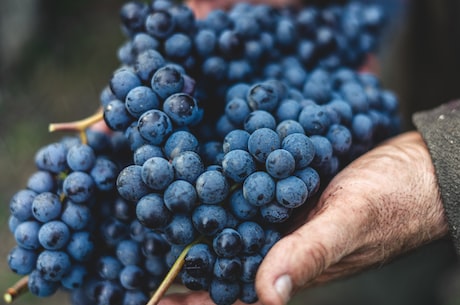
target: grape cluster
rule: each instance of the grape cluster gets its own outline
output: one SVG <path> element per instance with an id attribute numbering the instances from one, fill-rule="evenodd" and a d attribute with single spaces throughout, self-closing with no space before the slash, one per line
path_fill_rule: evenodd
<path id="1" fill-rule="evenodd" d="M 376 47 L 383 27 L 384 15 L 378 7 L 355 2 L 321 7 L 306 7 L 298 10 L 240 3 L 228 11 L 214 10 L 204 20 L 197 20 L 189 7 L 167 0 L 155 0 L 151 3 L 128 2 L 122 6 L 120 13 L 123 29 L 128 39 L 117 52 L 122 66 L 115 70 L 100 96 L 103 118 L 111 133 L 103 133 L 87 130 L 87 139 L 72 137 L 42 148 L 36 155 L 37 172 L 30 177 L 27 187 L 14 195 L 10 203 L 10 228 L 18 244 L 8 256 L 9 266 L 16 273 L 29 276 L 28 286 L 31 292 L 39 296 L 49 296 L 61 287 L 70 291 L 72 304 L 145 305 L 152 291 L 156 290 L 168 271 L 179 263 L 178 278 L 190 290 L 206 290 L 217 305 L 227 305 L 239 300 L 249 304 L 257 301 L 254 283 L 257 270 L 267 252 L 282 236 L 282 228 L 301 207 L 313 204 L 315 195 L 347 164 L 399 130 L 397 97 L 382 87 L 376 76 L 356 70 Z"/>
<path id="2" fill-rule="evenodd" d="M 344 4 L 318 7 L 314 6 L 276 8 L 262 4 L 255 5 L 239 1 L 229 12 L 218 9 L 210 12 L 204 19 L 196 20 L 192 11 L 185 5 L 177 5 L 172 1 L 156 0 L 150 5 L 138 2 L 130 2 L 124 5 L 121 10 L 122 25 L 128 39 L 118 51 L 118 57 L 123 64 L 134 68 L 143 81 L 150 82 L 152 70 L 158 63 L 157 59 L 152 57 L 152 48 L 161 53 L 167 61 L 172 61 L 181 65 L 197 82 L 196 95 L 208 113 L 221 113 L 222 97 L 229 86 L 241 82 L 252 82 L 269 78 L 284 79 L 288 86 L 297 87 L 302 86 L 309 71 L 317 67 L 333 70 L 343 67 L 357 68 L 364 63 L 369 53 L 377 48 L 385 23 L 385 16 L 381 8 L 375 5 L 352 2 Z M 212 116 L 207 115 L 205 120 L 213 122 Z"/>

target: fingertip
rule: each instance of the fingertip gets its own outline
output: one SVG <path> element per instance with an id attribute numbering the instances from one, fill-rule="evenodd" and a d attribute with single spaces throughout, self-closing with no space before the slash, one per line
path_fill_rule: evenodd
<path id="1" fill-rule="evenodd" d="M 267 254 L 258 270 L 255 283 L 258 296 L 261 303 L 265 305 L 283 305 L 288 302 L 292 294 L 294 287 L 292 277 L 289 271 L 289 264 L 287 259 L 286 261 L 286 249 L 289 249 L 290 238 L 285 237 L 285 238 L 279 241 Z"/>

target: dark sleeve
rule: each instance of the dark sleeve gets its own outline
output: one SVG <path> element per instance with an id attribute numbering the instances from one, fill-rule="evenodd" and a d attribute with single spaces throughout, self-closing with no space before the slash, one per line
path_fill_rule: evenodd
<path id="1" fill-rule="evenodd" d="M 449 225 L 450 231 L 456 250 L 460 255 L 460 100 L 444 104 L 435 109 L 414 114 L 413 119 L 414 124 L 425 140 L 434 164 L 442 199 Z"/>

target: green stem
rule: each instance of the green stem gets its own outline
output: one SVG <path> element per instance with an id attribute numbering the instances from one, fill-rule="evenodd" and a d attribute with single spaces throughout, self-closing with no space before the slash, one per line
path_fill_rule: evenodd
<path id="1" fill-rule="evenodd" d="M 15 299 L 23 294 L 28 291 L 28 276 L 24 276 L 19 280 L 12 286 L 8 288 L 4 295 L 4 300 L 7 304 L 11 304 Z"/>
<path id="2" fill-rule="evenodd" d="M 173 265 L 163 280 L 160 285 L 151 298 L 147 304 L 148 305 L 157 305 L 172 284 L 182 268 L 185 262 L 185 257 L 192 246 L 202 241 L 203 237 L 199 237 L 193 242 L 186 246 L 178 257 Z"/>
<path id="3" fill-rule="evenodd" d="M 82 143 L 87 143 L 86 129 L 92 125 L 102 120 L 103 120 L 103 110 L 99 109 L 95 114 L 91 116 L 81 120 L 70 122 L 57 123 L 53 123 L 49 125 L 49 132 L 60 131 L 79 131 Z"/>

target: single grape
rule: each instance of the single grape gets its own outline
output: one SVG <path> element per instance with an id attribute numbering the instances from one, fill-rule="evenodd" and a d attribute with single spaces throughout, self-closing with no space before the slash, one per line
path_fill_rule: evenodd
<path id="1" fill-rule="evenodd" d="M 288 208 L 296 208 L 304 204 L 308 196 L 308 190 L 304 182 L 299 178 L 295 176 L 291 176 L 284 179 L 280 180 L 276 182 L 276 198 L 277 202 L 284 206 Z"/>
<path id="2" fill-rule="evenodd" d="M 213 274 L 216 278 L 223 280 L 234 281 L 238 280 L 241 275 L 242 265 L 241 261 L 239 257 L 235 256 L 235 257 L 228 258 L 222 257 L 218 257 L 214 263 Z"/>
<path id="3" fill-rule="evenodd" d="M 333 150 L 336 155 L 342 155 L 348 152 L 352 144 L 352 135 L 349 129 L 342 125 L 335 124 L 330 126 L 329 130 L 326 135 L 326 136 L 331 143 Z"/>
<path id="4" fill-rule="evenodd" d="M 170 250 L 170 246 L 163 235 L 161 235 L 157 232 L 151 231 L 146 234 L 142 244 L 142 250 L 144 254 L 147 258 L 149 258 L 153 256 L 163 255 L 169 251 Z"/>
<path id="5" fill-rule="evenodd" d="M 15 194 L 13 196 L 10 201 L 9 206 L 10 214 L 20 221 L 25 221 L 31 219 L 33 216 L 32 208 L 34 199 L 37 195 L 37 193 L 31 190 L 24 189 L 19 191 Z"/>
<path id="6" fill-rule="evenodd" d="M 127 95 L 125 101 L 125 106 L 127 110 L 133 117 L 138 118 L 145 112 L 152 109 L 158 109 L 160 104 L 158 96 L 154 93 L 150 87 L 142 86 L 138 86 L 130 90 Z"/>
<path id="7" fill-rule="evenodd" d="M 242 250 L 244 254 L 253 254 L 258 252 L 263 245 L 265 241 L 265 236 L 263 228 L 255 222 L 251 221 L 246 221 L 237 226 L 237 230 L 240 234 L 242 238 L 243 246 Z"/>
<path id="8" fill-rule="evenodd" d="M 268 173 L 261 171 L 256 171 L 250 175 L 246 178 L 243 184 L 243 194 L 245 199 L 251 204 L 256 207 L 265 205 L 273 200 L 275 195 L 275 182 Z"/>
<path id="9" fill-rule="evenodd" d="M 14 232 L 14 237 L 17 244 L 21 247 L 25 249 L 32 250 L 36 250 L 40 248 L 40 245 L 38 237 L 39 230 L 41 226 L 39 222 L 32 220 L 28 221 L 25 221 L 18 224 Z"/>
<path id="10" fill-rule="evenodd" d="M 172 123 L 169 117 L 163 112 L 159 110 L 153 110 L 146 111 L 139 119 L 138 126 L 140 135 L 150 144 L 155 145 L 161 145 L 173 130 Z"/>
<path id="11" fill-rule="evenodd" d="M 184 86 L 184 78 L 179 70 L 175 66 L 171 65 L 165 65 L 157 70 L 153 75 L 151 82 L 151 86 L 153 90 L 161 99 L 165 100 L 169 96 L 175 93 L 180 93 Z"/>
<path id="12" fill-rule="evenodd" d="M 195 239 L 196 235 L 196 231 L 193 226 L 191 219 L 187 216 L 182 214 L 175 214 L 170 222 L 164 229 L 165 238 L 171 243 L 177 245 L 186 245 L 190 243 Z"/>
<path id="13" fill-rule="evenodd" d="M 268 128 L 259 128 L 253 132 L 250 136 L 248 140 L 248 149 L 251 154 L 258 162 L 265 163 L 268 156 L 271 152 L 275 150 L 280 148 L 281 144 L 280 140 L 277 133 L 273 130 Z"/>
<path id="14" fill-rule="evenodd" d="M 72 234 L 66 248 L 67 252 L 71 258 L 79 262 L 85 262 L 89 260 L 92 256 L 95 248 L 95 244 L 94 237 L 87 231 L 77 231 Z"/>
<path id="15" fill-rule="evenodd" d="M 31 273 L 35 268 L 38 255 L 35 250 L 30 250 L 23 248 L 19 246 L 14 246 L 10 251 L 7 258 L 9 268 L 17 274 L 22 275 L 26 275 Z"/>
<path id="16" fill-rule="evenodd" d="M 254 218 L 258 214 L 259 208 L 249 203 L 245 198 L 243 194 L 243 189 L 239 188 L 230 195 L 229 202 L 229 209 L 235 217 L 241 220 L 250 220 Z"/>
<path id="17" fill-rule="evenodd" d="M 227 221 L 227 214 L 224 208 L 218 205 L 201 204 L 193 210 L 192 217 L 192 222 L 196 230 L 201 234 L 208 236 L 213 236 L 217 233 L 223 229 Z"/>
<path id="18" fill-rule="evenodd" d="M 244 283 L 250 283 L 254 281 L 258 269 L 263 259 L 261 255 L 259 254 L 255 254 L 251 255 L 247 255 L 241 256 L 242 268 L 242 272 L 240 277 L 240 281 Z"/>
<path id="19" fill-rule="evenodd" d="M 219 234 L 214 237 L 213 242 L 213 248 L 216 253 L 220 257 L 224 257 L 229 258 L 233 257 L 237 255 L 241 252 L 243 248 L 243 244 L 242 237 L 238 231 L 234 229 L 230 228 L 224 228 Z"/>
<path id="20" fill-rule="evenodd" d="M 184 180 L 176 180 L 170 184 L 164 192 L 164 202 L 167 209 L 173 213 L 187 213 L 191 212 L 197 203 L 197 193 L 194 186 L 190 183 Z"/>
<path id="21" fill-rule="evenodd" d="M 145 195 L 149 193 L 150 191 L 147 185 L 143 182 L 142 175 L 142 167 L 138 165 L 132 165 L 123 169 L 118 176 L 116 183 L 119 194 L 126 200 L 136 202 Z"/>
<path id="22" fill-rule="evenodd" d="M 158 191 L 163 190 L 173 181 L 174 177 L 174 171 L 172 165 L 166 159 L 159 157 L 152 157 L 144 162 L 141 173 L 142 181 L 149 187 L 154 190 Z"/>
<path id="23" fill-rule="evenodd" d="M 164 39 L 168 37 L 173 33 L 175 26 L 175 21 L 172 15 L 167 11 L 160 10 L 162 11 L 157 11 L 152 13 L 148 15 L 145 21 L 145 28 L 148 34 L 152 35 L 155 38 L 160 39 Z"/>
<path id="24" fill-rule="evenodd" d="M 134 66 L 134 70 L 140 79 L 144 82 L 150 82 L 155 72 L 166 64 L 166 62 L 162 54 L 155 49 L 148 49 L 144 51 L 139 53 L 135 60 Z M 132 112 L 139 113 L 136 110 Z M 135 107 L 138 110 L 140 107 Z M 135 110 L 134 107 L 131 110 Z"/>
<path id="25" fill-rule="evenodd" d="M 284 149 L 278 149 L 273 151 L 268 155 L 266 160 L 265 165 L 267 171 L 273 178 L 277 179 L 281 179 L 286 178 L 291 175 L 294 171 L 296 163 L 294 158 L 290 152 Z"/>
<path id="26" fill-rule="evenodd" d="M 255 131 L 259 129 L 266 128 L 274 130 L 276 129 L 276 121 L 274 117 L 271 113 L 264 110 L 255 110 L 250 113 L 246 118 L 244 122 L 244 129 L 251 134 Z"/>
<path id="27" fill-rule="evenodd" d="M 58 251 L 44 250 L 39 255 L 37 259 L 36 265 L 36 269 L 40 274 L 44 280 L 51 281 L 55 282 L 60 280 L 64 275 L 70 271 L 71 267 L 71 261 L 68 254 L 62 251 Z"/>
<path id="28" fill-rule="evenodd" d="M 282 223 L 288 220 L 292 213 L 292 208 L 286 207 L 280 204 L 275 200 L 271 202 L 260 207 L 260 214 L 263 219 L 269 223 Z"/>
<path id="29" fill-rule="evenodd" d="M 271 112 L 276 109 L 280 101 L 280 97 L 277 92 L 275 88 L 268 83 L 260 83 L 252 86 L 249 90 L 247 94 L 247 99 L 248 103 L 252 110 L 265 110 Z"/>
<path id="30" fill-rule="evenodd" d="M 47 297 L 53 295 L 59 288 L 59 282 L 46 280 L 41 274 L 39 270 L 34 270 L 29 274 L 28 283 L 28 288 L 31 293 L 37 296 L 42 297 Z"/>
<path id="31" fill-rule="evenodd" d="M 223 141 L 222 148 L 224 153 L 228 153 L 229 151 L 239 149 L 243 150 L 248 151 L 248 140 L 250 135 L 247 131 L 240 129 L 235 129 L 228 133 L 225 137 Z"/>
<path id="32" fill-rule="evenodd" d="M 63 186 L 63 190 L 65 195 L 71 200 L 76 203 L 83 203 L 89 200 L 95 191 L 95 183 L 92 177 L 88 174 L 84 172 L 77 171 L 71 173 L 64 179 Z"/>
<path id="33" fill-rule="evenodd" d="M 167 57 L 175 60 L 179 60 L 184 59 L 189 56 L 192 50 L 192 42 L 189 36 L 182 33 L 173 33 L 169 38 L 165 40 L 164 45 L 164 52 Z"/>
<path id="34" fill-rule="evenodd" d="M 96 266 L 96 270 L 98 274 L 102 279 L 111 280 L 118 279 L 120 273 L 123 267 L 121 263 L 116 257 L 112 256 L 104 255 L 106 256 L 101 256 L 98 260 Z"/>
<path id="35" fill-rule="evenodd" d="M 163 197 L 155 193 L 151 193 L 144 196 L 139 200 L 136 206 L 136 214 L 137 218 L 145 227 L 154 229 L 163 227 L 169 222 L 172 216 L 170 211 L 167 208 L 163 199 Z"/>
<path id="36" fill-rule="evenodd" d="M 294 133 L 286 136 L 283 140 L 281 144 L 281 148 L 289 152 L 293 157 L 295 161 L 295 168 L 299 169 L 307 167 L 314 159 L 316 153 L 314 144 L 310 138 L 310 137 L 300 133 Z"/>
<path id="37" fill-rule="evenodd" d="M 32 202 L 32 213 L 35 219 L 41 222 L 47 222 L 51 220 L 56 219 L 60 216 L 62 205 L 57 195 L 53 193 L 49 192 L 45 192 L 35 196 Z"/>
<path id="38" fill-rule="evenodd" d="M 133 265 L 139 265 L 142 261 L 142 257 L 140 244 L 134 240 L 126 239 L 117 244 L 115 252 L 118 259 L 124 266 Z"/>
<path id="39" fill-rule="evenodd" d="M 45 249 L 50 250 L 60 250 L 66 245 L 70 238 L 70 229 L 65 223 L 61 221 L 55 220 L 56 221 L 51 221 L 43 224 L 40 228 L 38 234 L 38 238 L 40 243 Z"/>
<path id="40" fill-rule="evenodd" d="M 115 72 L 110 80 L 110 88 L 113 93 L 119 101 L 124 101 L 129 91 L 134 88 L 141 85 L 141 81 L 137 75 L 129 69 L 123 68 L 116 71 Z"/>
<path id="41" fill-rule="evenodd" d="M 71 147 L 67 153 L 67 163 L 71 170 L 76 171 L 81 171 L 86 172 L 90 170 L 94 165 L 96 160 L 96 156 L 94 150 L 89 146 L 84 144 L 80 144 Z"/>
<path id="42" fill-rule="evenodd" d="M 209 293 L 211 298 L 216 304 L 221 305 L 230 305 L 237 301 L 240 294 L 240 286 L 238 282 L 226 281 L 214 278 L 211 282 L 209 289 Z"/>
<path id="43" fill-rule="evenodd" d="M 294 175 L 299 178 L 304 182 L 307 187 L 308 191 L 308 196 L 311 197 L 316 194 L 319 189 L 320 185 L 320 180 L 321 180 L 320 176 L 316 170 L 310 167 L 308 167 L 303 169 L 295 171 Z"/>
<path id="44" fill-rule="evenodd" d="M 197 178 L 196 185 L 196 190 L 198 197 L 202 203 L 211 204 L 216 204 L 221 202 L 227 197 L 229 190 L 229 184 L 225 176 L 221 173 L 217 171 L 205 171 Z"/>
<path id="45" fill-rule="evenodd" d="M 179 126 L 196 125 L 201 118 L 200 111 L 197 101 L 190 95 L 185 93 L 177 93 L 169 96 L 164 102 L 163 106 L 163 110 L 170 118 L 173 122 Z"/>
<path id="46" fill-rule="evenodd" d="M 244 150 L 235 149 L 226 153 L 222 161 L 222 166 L 224 174 L 235 182 L 238 183 L 242 182 L 251 174 L 256 171 L 256 164 L 253 158 L 250 153 Z"/>
<path id="47" fill-rule="evenodd" d="M 153 157 L 160 157 L 164 158 L 165 157 L 162 149 L 160 146 L 145 144 L 135 150 L 133 156 L 134 164 L 142 166 L 146 160 L 147 160 Z"/>
<path id="48" fill-rule="evenodd" d="M 56 174 L 65 171 L 67 168 L 66 155 L 67 157 L 67 149 L 63 143 L 53 143 L 43 147 L 36 152 L 35 157 L 35 163 L 38 169 L 51 172 Z"/>
<path id="49" fill-rule="evenodd" d="M 78 288 L 82 287 L 87 275 L 88 275 L 88 271 L 86 267 L 83 265 L 77 264 L 73 264 L 69 272 L 62 277 L 60 281 L 62 286 L 70 290 L 78 289 Z"/>
<path id="50" fill-rule="evenodd" d="M 98 283 L 96 299 L 97 304 L 105 304 L 122 305 L 124 290 L 118 281 L 112 281 L 106 280 Z"/>
<path id="51" fill-rule="evenodd" d="M 187 253 L 184 259 L 184 263 L 183 270 L 191 276 L 197 278 L 209 276 L 212 272 L 215 260 L 216 260 L 215 255 L 207 244 L 199 243 L 192 246 Z"/>
<path id="52" fill-rule="evenodd" d="M 172 165 L 174 169 L 175 179 L 181 179 L 191 183 L 195 183 L 199 175 L 201 175 L 204 171 L 204 164 L 200 156 L 196 152 L 192 151 L 185 151 L 175 155 L 172 161 Z"/>
<path id="53" fill-rule="evenodd" d="M 27 184 L 27 188 L 37 193 L 50 192 L 56 191 L 55 190 L 57 185 L 54 177 L 50 172 L 46 171 L 37 171 L 29 177 Z"/>
<path id="54" fill-rule="evenodd" d="M 171 160 L 181 153 L 187 151 L 198 152 L 199 148 L 199 142 L 197 138 L 190 132 L 182 130 L 179 130 L 174 132 L 169 136 L 164 145 L 164 152 L 170 161 Z"/>
<path id="55" fill-rule="evenodd" d="M 122 286 L 128 290 L 139 289 L 144 285 L 145 278 L 146 276 L 145 271 L 138 266 L 134 265 L 126 265 L 121 271 L 119 276 L 119 280 Z"/>

